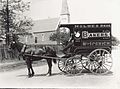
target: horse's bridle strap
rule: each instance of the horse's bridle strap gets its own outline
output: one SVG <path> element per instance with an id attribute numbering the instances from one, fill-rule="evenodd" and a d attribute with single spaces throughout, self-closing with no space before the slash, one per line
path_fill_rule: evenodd
<path id="1" fill-rule="evenodd" d="M 25 49 L 26 45 L 24 44 L 21 50 L 21 53 L 25 51 Z"/>

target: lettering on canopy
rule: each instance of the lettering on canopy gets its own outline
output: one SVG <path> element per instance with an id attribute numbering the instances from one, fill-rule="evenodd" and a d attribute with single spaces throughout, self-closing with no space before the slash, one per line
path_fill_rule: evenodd
<path id="1" fill-rule="evenodd" d="M 102 37 L 110 37 L 110 31 L 104 32 L 92 32 L 94 33 L 90 32 L 90 33 L 87 31 L 83 31 L 82 34 L 82 38 L 89 38 L 100 37 L 104 38 Z"/>
<path id="2" fill-rule="evenodd" d="M 111 27 L 111 25 L 109 24 L 77 24 L 73 26 L 76 28 L 102 28 Z"/>

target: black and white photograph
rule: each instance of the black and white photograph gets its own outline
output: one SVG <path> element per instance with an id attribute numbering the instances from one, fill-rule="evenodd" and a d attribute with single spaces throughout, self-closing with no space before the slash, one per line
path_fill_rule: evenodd
<path id="1" fill-rule="evenodd" d="M 119 70 L 120 66 L 120 11 L 119 13 L 120 5 L 120 0 L 0 0 L 0 89 L 62 89 L 120 89 L 120 72 Z"/>

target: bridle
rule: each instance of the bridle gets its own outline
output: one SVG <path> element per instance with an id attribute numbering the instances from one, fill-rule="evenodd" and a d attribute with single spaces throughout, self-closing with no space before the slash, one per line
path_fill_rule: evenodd
<path id="1" fill-rule="evenodd" d="M 24 53 L 26 49 L 26 46 L 28 45 L 24 44 L 23 43 L 21 50 L 17 50 L 21 53 Z M 17 43 L 15 42 L 11 42 L 14 44 L 15 44 Z M 16 45 L 16 46 L 17 46 L 18 45 Z"/>
<path id="2" fill-rule="evenodd" d="M 24 44 L 20 52 L 20 53 L 24 53 L 26 49 L 26 46 L 28 45 Z"/>

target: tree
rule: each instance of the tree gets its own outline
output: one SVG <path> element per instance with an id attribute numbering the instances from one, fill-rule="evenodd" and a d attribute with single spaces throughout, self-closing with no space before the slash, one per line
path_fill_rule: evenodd
<path id="1" fill-rule="evenodd" d="M 57 41 L 58 44 L 62 44 L 64 47 L 68 41 L 70 37 L 70 34 L 69 33 L 57 31 L 56 33 L 51 34 L 50 39 L 50 40 L 55 41 Z"/>
<path id="2" fill-rule="evenodd" d="M 8 55 L 7 58 L 9 58 L 9 56 L 10 56 L 11 59 L 11 56 L 10 55 L 12 55 L 16 56 L 17 55 L 16 53 L 14 54 L 15 53 L 11 54 L 11 53 L 15 51 L 16 50 L 12 50 L 12 52 L 9 52 L 8 49 L 6 49 L 10 43 L 10 41 L 15 40 L 13 41 L 18 41 L 18 36 L 19 38 L 18 33 L 19 35 L 23 34 L 21 35 L 26 35 L 27 32 L 28 34 L 28 30 L 30 30 L 33 25 L 32 20 L 32 19 L 26 16 L 25 15 L 24 13 L 29 10 L 30 6 L 30 2 L 24 2 L 21 0 L 0 0 L 0 5 L 2 5 L 0 9 L 0 36 L 1 34 L 5 36 L 6 36 L 6 44 L 8 45 L 5 45 L 4 53 L 2 53 Z"/>
<path id="3" fill-rule="evenodd" d="M 120 42 L 116 37 L 112 36 L 112 46 L 118 46 L 120 43 Z"/>
<path id="4" fill-rule="evenodd" d="M 6 39 L 8 38 L 9 40 L 9 35 L 7 34 L 13 34 L 19 32 L 24 32 L 22 33 L 26 32 L 31 29 L 32 25 L 33 27 L 32 19 L 25 16 L 24 13 L 26 11 L 28 11 L 30 6 L 30 2 L 24 2 L 21 0 L 0 0 L 0 2 L 2 5 L 2 7 L 0 11 L 0 22 L 2 35 L 3 34 L 7 33 L 6 34 Z"/>

